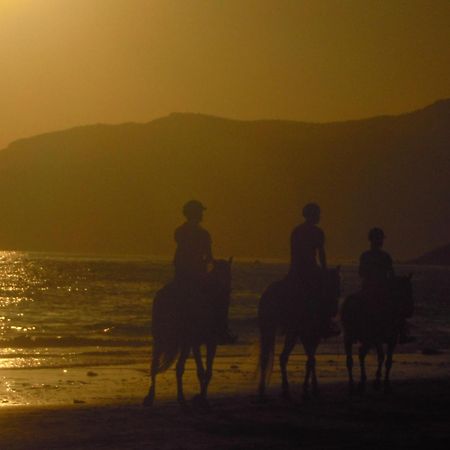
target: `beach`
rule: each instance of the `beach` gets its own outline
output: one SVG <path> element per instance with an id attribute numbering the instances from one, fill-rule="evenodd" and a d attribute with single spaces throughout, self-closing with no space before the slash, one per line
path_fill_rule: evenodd
<path id="1" fill-rule="evenodd" d="M 100 258 L 20 253 L 4 255 L 0 262 L 2 281 L 0 298 L 2 346 L 0 352 L 0 449 L 166 449 L 329 448 L 377 448 L 394 445 L 398 448 L 443 448 L 448 441 L 448 406 L 450 398 L 449 305 L 450 280 L 448 268 L 396 266 L 397 273 L 412 273 L 417 312 L 409 323 L 418 341 L 397 347 L 392 371 L 393 395 L 373 391 L 371 383 L 375 372 L 375 355 L 371 353 L 367 360 L 369 382 L 365 396 L 348 396 L 345 355 L 341 336 L 326 340 L 319 346 L 317 358 L 320 398 L 307 401 L 302 398 L 305 355 L 298 345 L 290 358 L 289 369 L 293 398 L 291 403 L 280 399 L 280 374 L 276 363 L 269 388 L 267 403 L 260 403 L 256 397 L 258 342 L 256 314 L 259 297 L 267 285 L 285 274 L 286 265 L 281 263 L 239 262 L 233 266 L 233 290 L 230 311 L 230 327 L 238 336 L 237 344 L 219 346 L 209 393 L 210 410 L 199 409 L 191 401 L 184 410 L 176 402 L 176 385 L 173 367 L 157 377 L 156 401 L 150 409 L 141 406 L 149 384 L 151 306 L 155 292 L 171 277 L 171 263 L 139 258 Z M 188 401 L 199 392 L 193 360 L 189 358 L 184 378 L 185 391 Z M 356 290 L 359 282 L 354 265 L 342 268 L 343 297 Z M 355 377 L 359 375 L 355 345 Z M 278 353 L 282 344 L 281 335 L 276 346 Z"/>
<path id="2" fill-rule="evenodd" d="M 111 396 L 82 401 L 83 396 L 74 389 L 73 404 L 61 402 L 49 405 L 5 407 L 0 409 L 0 448 L 29 450 L 36 449 L 272 449 L 405 448 L 447 449 L 450 441 L 448 405 L 450 400 L 449 361 L 440 357 L 413 358 L 405 356 L 394 365 L 394 391 L 390 396 L 369 388 L 364 396 L 349 398 L 345 381 L 326 374 L 329 369 L 319 370 L 321 393 L 320 398 L 303 401 L 300 396 L 299 373 L 292 373 L 294 400 L 288 403 L 278 397 L 278 378 L 275 374 L 267 403 L 259 403 L 254 391 L 254 383 L 250 382 L 251 374 L 243 369 L 230 367 L 231 360 L 219 357 L 211 389 L 210 410 L 197 409 L 191 402 L 187 409 L 181 409 L 175 401 L 173 382 L 173 372 L 163 376 L 159 396 L 153 408 L 143 408 L 141 401 L 146 389 L 145 377 L 134 376 L 116 367 L 114 374 L 106 369 L 99 371 L 99 383 L 103 377 L 142 380 L 116 386 Z M 186 384 L 189 397 L 196 392 L 194 372 L 188 369 Z M 84 377 L 82 372 L 72 374 L 75 381 Z M 327 361 L 322 360 L 318 362 L 321 369 Z M 46 374 L 49 383 L 52 374 Z"/>

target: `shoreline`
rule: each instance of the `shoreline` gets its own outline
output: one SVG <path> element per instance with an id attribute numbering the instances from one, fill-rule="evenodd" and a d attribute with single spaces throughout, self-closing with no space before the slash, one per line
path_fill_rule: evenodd
<path id="1" fill-rule="evenodd" d="M 114 365 L 96 365 L 62 368 L 18 368 L 0 369 L 0 415 L 9 408 L 54 406 L 127 404 L 140 402 L 146 394 L 149 384 L 149 361 L 134 364 Z M 256 372 L 257 362 L 257 353 L 239 354 L 231 346 L 221 349 L 215 361 L 213 376 L 210 387 L 210 396 L 232 397 L 244 393 L 255 393 L 257 384 Z M 449 377 L 450 372 L 450 352 L 429 355 L 417 353 L 395 353 L 391 379 L 395 382 Z M 348 380 L 344 353 L 324 353 L 316 355 L 319 386 Z M 157 376 L 156 403 L 169 401 L 176 398 L 176 384 L 174 367 Z M 298 349 L 291 357 L 288 367 L 289 378 L 294 392 L 299 391 L 303 382 L 306 356 Z M 188 397 L 196 394 L 198 390 L 195 364 L 192 358 L 188 358 L 184 379 L 185 390 Z M 269 390 L 276 391 L 280 385 L 280 375 L 276 357 Z M 369 381 L 374 377 L 376 365 L 376 356 L 371 352 L 367 358 L 367 370 Z M 354 376 L 358 381 L 359 373 L 356 345 L 354 351 Z"/>

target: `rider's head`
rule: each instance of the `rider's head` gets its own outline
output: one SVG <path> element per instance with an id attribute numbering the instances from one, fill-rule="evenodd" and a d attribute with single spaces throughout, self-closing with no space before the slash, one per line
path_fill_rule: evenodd
<path id="1" fill-rule="evenodd" d="M 196 223 L 201 223 L 203 216 L 203 212 L 206 208 L 204 207 L 202 203 L 196 200 L 190 200 L 184 205 L 182 210 L 183 214 L 189 222 Z"/>
<path id="2" fill-rule="evenodd" d="M 368 238 L 373 248 L 382 248 L 385 237 L 384 231 L 381 228 L 375 227 L 370 230 L 368 234 Z"/>
<path id="3" fill-rule="evenodd" d="M 314 224 L 318 224 L 320 220 L 320 213 L 321 213 L 319 205 L 315 203 L 309 203 L 304 206 L 303 211 L 303 216 L 307 222 Z"/>

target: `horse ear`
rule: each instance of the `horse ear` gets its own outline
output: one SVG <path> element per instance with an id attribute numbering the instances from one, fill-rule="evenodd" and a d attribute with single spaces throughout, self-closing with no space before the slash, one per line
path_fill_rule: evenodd
<path id="1" fill-rule="evenodd" d="M 229 265 L 231 265 L 233 261 L 233 256 L 231 256 L 228 261 Z"/>

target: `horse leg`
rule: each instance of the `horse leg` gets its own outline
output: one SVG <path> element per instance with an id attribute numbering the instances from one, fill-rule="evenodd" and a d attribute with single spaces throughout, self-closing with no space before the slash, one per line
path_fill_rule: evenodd
<path id="1" fill-rule="evenodd" d="M 197 376 L 199 383 L 201 393 L 204 389 L 205 379 L 205 370 L 203 364 L 200 347 L 200 345 L 196 345 L 194 346 L 193 347 L 193 355 L 196 363 L 197 371 Z"/>
<path id="2" fill-rule="evenodd" d="M 205 379 L 202 393 L 201 394 L 205 401 L 207 400 L 207 392 L 209 384 L 212 378 L 213 370 L 213 364 L 216 353 L 217 347 L 216 343 L 207 343 L 207 353 L 206 366 Z"/>
<path id="3" fill-rule="evenodd" d="M 182 379 L 184 372 L 185 364 L 190 352 L 190 346 L 184 346 L 181 350 L 178 361 L 176 367 L 177 391 L 177 399 L 178 403 L 182 406 L 186 406 L 186 401 L 184 396 Z"/>
<path id="4" fill-rule="evenodd" d="M 290 354 L 295 346 L 296 342 L 296 337 L 294 333 L 287 332 L 285 340 L 284 347 L 280 356 L 280 365 L 282 380 L 282 390 L 281 394 L 284 399 L 288 400 L 291 398 L 290 393 L 287 371 L 287 366 Z"/>
<path id="5" fill-rule="evenodd" d="M 268 379 L 268 373 L 270 374 L 272 367 L 274 350 L 275 344 L 276 332 L 276 328 L 273 324 L 269 324 L 264 326 L 260 328 L 260 379 L 258 389 L 259 399 L 264 401 L 266 389 L 266 383 Z"/>
<path id="6" fill-rule="evenodd" d="M 151 384 L 148 393 L 143 402 L 144 406 L 152 406 L 154 401 L 155 396 L 156 382 L 156 376 L 158 371 L 159 365 L 160 355 L 161 353 L 159 343 L 155 340 L 153 347 L 153 352 L 151 366 L 150 370 L 151 380 Z"/>
<path id="7" fill-rule="evenodd" d="M 346 335 L 344 342 L 345 349 L 346 355 L 346 364 L 348 373 L 349 381 L 349 394 L 352 395 L 354 391 L 353 367 L 352 345 L 353 344 L 352 339 L 347 336 Z"/>
<path id="8" fill-rule="evenodd" d="M 310 352 L 312 360 L 312 372 L 311 376 L 312 392 L 313 396 L 317 398 L 319 396 L 319 392 L 317 376 L 316 371 L 316 360 L 315 356 L 319 342 L 313 342 L 315 343 L 311 343 L 310 350 Z"/>
<path id="9" fill-rule="evenodd" d="M 390 372 L 392 367 L 393 359 L 393 355 L 396 341 L 393 338 L 388 344 L 386 355 L 385 371 L 384 386 L 384 392 L 388 394 L 392 392 L 392 390 L 390 382 Z"/>
<path id="10" fill-rule="evenodd" d="M 310 342 L 303 342 L 304 349 L 307 356 L 305 375 L 303 387 L 303 399 L 309 399 L 309 384 L 315 370 L 315 352 Z M 317 383 L 317 380 L 314 381 Z"/>
<path id="11" fill-rule="evenodd" d="M 360 375 L 360 382 L 358 388 L 358 390 L 361 395 L 364 394 L 365 390 L 367 377 L 366 373 L 365 364 L 365 359 L 367 354 L 369 350 L 369 346 L 367 344 L 363 343 L 362 343 L 359 350 Z"/>
<path id="12" fill-rule="evenodd" d="M 305 343 L 303 340 L 303 347 L 305 351 L 306 358 L 305 369 L 305 378 L 303 382 L 303 399 L 308 401 L 309 397 L 309 379 L 310 381 L 313 365 L 313 361 L 311 357 L 311 351 L 310 353 L 309 343 Z"/>
<path id="13" fill-rule="evenodd" d="M 374 389 L 377 390 L 381 387 L 381 383 L 382 369 L 385 358 L 384 349 L 383 350 L 383 345 L 382 343 L 378 343 L 377 345 L 376 343 L 377 359 L 377 365 L 376 378 L 374 382 Z"/>

